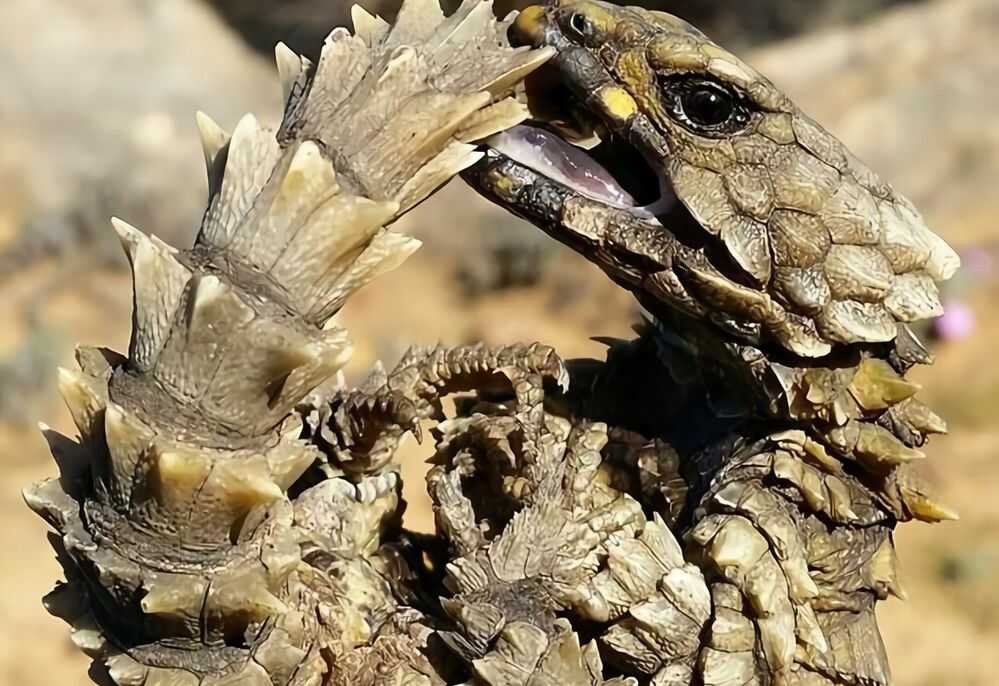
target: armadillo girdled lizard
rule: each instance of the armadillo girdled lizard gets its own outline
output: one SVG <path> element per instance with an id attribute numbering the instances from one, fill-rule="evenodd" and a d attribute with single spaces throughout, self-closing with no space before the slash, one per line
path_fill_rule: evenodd
<path id="1" fill-rule="evenodd" d="M 54 526 L 68 580 L 46 603 L 73 624 L 73 638 L 120 684 L 769 684 L 888 684 L 890 677 L 874 614 L 874 601 L 901 591 L 890 533 L 898 520 L 951 518 L 908 469 L 927 435 L 945 430 L 903 375 L 909 365 L 929 359 L 903 323 L 939 312 L 934 283 L 957 268 L 953 251 L 925 228 L 915 211 L 762 77 L 684 22 L 667 15 L 585 1 L 528 8 L 513 24 L 514 50 L 488 4 L 470 0 L 446 20 L 433 0 L 409 0 L 394 27 L 355 8 L 355 35 L 334 31 L 317 66 L 278 49 L 287 112 L 276 134 L 245 118 L 230 136 L 202 117 L 211 199 L 196 247 L 181 254 L 119 223 L 136 281 L 133 338 L 127 358 L 104 350 L 80 350 L 81 372 L 63 372 L 60 385 L 81 434 L 79 443 L 47 431 L 63 475 L 26 491 L 27 502 Z M 465 177 L 480 191 L 581 252 L 640 299 L 650 320 L 637 342 L 612 342 L 607 362 L 563 362 L 545 345 L 412 349 L 390 374 L 378 367 L 360 388 L 346 391 L 334 379 L 349 344 L 330 318 L 356 288 L 405 259 L 416 243 L 382 227 L 470 164 Z M 434 538 L 402 531 L 398 478 L 390 459 L 404 434 L 433 419 L 437 452 L 428 480 L 438 528 Z M 589 154 L 568 144 L 591 134 L 604 140 Z M 440 398 L 459 391 L 456 417 L 445 418 Z M 504 97 L 529 74 L 520 102 Z M 519 127 L 529 112 L 543 128 Z M 484 153 L 469 143 L 494 135 Z"/>
<path id="2" fill-rule="evenodd" d="M 556 57 L 526 83 L 538 126 L 519 126 L 488 141 L 493 150 L 464 176 L 478 190 L 579 252 L 636 295 L 649 317 L 640 341 L 612 343 L 607 363 L 572 372 L 568 408 L 578 417 L 638 433 L 604 455 L 633 472 L 654 471 L 659 489 L 639 488 L 637 498 L 646 507 L 674 513 L 673 531 L 684 540 L 686 560 L 702 570 L 712 599 L 712 616 L 696 624 L 703 641 L 696 651 L 677 639 L 674 626 L 634 604 L 656 602 L 666 614 L 683 610 L 675 599 L 629 594 L 599 641 L 619 669 L 664 684 L 888 684 L 890 674 L 874 615 L 874 603 L 890 594 L 902 595 L 890 531 L 898 521 L 954 519 L 956 513 L 934 501 L 912 468 L 928 435 L 946 431 L 944 422 L 914 397 L 919 387 L 903 377 L 908 368 L 931 358 L 905 324 L 942 313 L 936 286 L 960 266 L 956 253 L 926 227 L 915 209 L 761 75 L 681 19 L 661 13 L 585 0 L 567 0 L 524 9 L 512 29 L 515 42 L 556 48 Z M 543 84 L 554 82 L 564 89 L 555 103 Z"/>

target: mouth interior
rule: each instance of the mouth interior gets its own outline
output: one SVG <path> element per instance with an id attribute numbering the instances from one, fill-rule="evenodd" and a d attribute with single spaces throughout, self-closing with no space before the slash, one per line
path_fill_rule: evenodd
<path id="1" fill-rule="evenodd" d="M 486 144 L 501 154 L 589 199 L 620 209 L 626 209 L 637 214 L 653 216 L 669 209 L 673 202 L 672 192 L 663 176 L 655 172 L 636 149 L 612 135 L 607 136 L 595 146 L 588 149 L 573 144 L 542 125 L 522 124 L 487 139 Z"/>

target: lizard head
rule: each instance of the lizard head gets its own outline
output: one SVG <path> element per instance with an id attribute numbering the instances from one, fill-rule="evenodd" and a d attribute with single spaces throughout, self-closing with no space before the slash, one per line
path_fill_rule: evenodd
<path id="1" fill-rule="evenodd" d="M 528 80 L 526 92 L 536 120 L 490 139 L 485 159 L 465 176 L 479 191 L 584 254 L 637 296 L 653 313 L 670 311 L 705 319 L 743 340 L 810 358 L 825 356 L 841 345 L 888 342 L 896 338 L 898 324 L 941 314 L 936 282 L 949 278 L 960 264 L 955 252 L 927 228 L 915 209 L 757 71 L 686 22 L 669 14 L 589 0 L 565 0 L 526 8 L 510 29 L 516 42 L 557 50 L 544 72 Z"/>

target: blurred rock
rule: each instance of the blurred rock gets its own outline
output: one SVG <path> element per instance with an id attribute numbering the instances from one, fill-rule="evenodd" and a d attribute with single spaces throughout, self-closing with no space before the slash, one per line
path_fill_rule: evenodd
<path id="1" fill-rule="evenodd" d="M 999 117 L 999 51 L 995 50 L 999 29 L 999 0 L 941 0 L 895 10 L 864 26 L 826 31 L 762 50 L 750 55 L 749 61 L 787 91 L 798 104 L 850 146 L 857 155 L 909 197 L 931 221 L 935 230 L 957 244 L 990 242 L 999 239 Z"/>
<path id="2" fill-rule="evenodd" d="M 59 341 L 60 333 L 49 329 L 34 321 L 28 333 L 19 346 L 0 359 L 0 422 L 9 422 L 13 424 L 30 425 L 46 409 L 39 399 L 39 392 L 54 382 L 60 347 Z"/>
<path id="3" fill-rule="evenodd" d="M 457 272 L 459 282 L 465 295 L 473 297 L 492 291 L 537 286 L 543 279 L 545 270 L 558 245 L 536 230 L 526 234 L 511 230 L 495 234 L 493 239 L 484 241 L 482 248 L 482 259 L 462 261 Z"/>
<path id="4" fill-rule="evenodd" d="M 113 213 L 172 242 L 188 242 L 199 222 L 206 194 L 203 158 L 194 121 L 195 110 L 203 109 L 229 129 L 246 110 L 273 119 L 279 110 L 279 89 L 268 62 L 249 50 L 203 3 L 193 0 L 6 0 L 0 4 L 0 80 L 5 86 L 0 111 L 0 207 L 15 208 L 22 235 L 13 237 L 23 245 L 58 249 L 60 239 L 71 245 L 101 235 L 112 241 L 107 219 Z"/>

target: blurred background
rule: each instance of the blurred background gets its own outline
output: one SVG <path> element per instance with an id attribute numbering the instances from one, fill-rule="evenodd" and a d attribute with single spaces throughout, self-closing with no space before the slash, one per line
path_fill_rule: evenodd
<path id="1" fill-rule="evenodd" d="M 0 522 L 0 685 L 20 686 L 84 684 L 87 661 L 70 643 L 65 625 L 44 613 L 39 600 L 60 574 L 45 540 L 46 528 L 21 502 L 20 488 L 55 471 L 35 425 L 40 418 L 63 432 L 74 432 L 54 389 L 56 365 L 69 365 L 76 342 L 126 348 L 131 300 L 127 264 L 107 221 L 112 213 L 181 247 L 190 244 L 207 193 L 193 113 L 202 108 L 229 129 L 247 110 L 273 122 L 279 113 L 279 90 L 270 55 L 277 39 L 314 56 L 331 27 L 347 23 L 348 5 L 336 0 L 1 0 L 0 16 Z M 742 54 L 914 201 L 963 256 L 966 267 L 946 289 L 947 315 L 923 331 L 935 342 L 937 366 L 916 371 L 931 405 L 950 421 L 952 434 L 932 442 L 925 467 L 944 500 L 961 510 L 962 522 L 938 526 L 906 525 L 896 536 L 911 601 L 884 603 L 880 614 L 899 686 L 993 686 L 999 682 L 999 426 L 999 366 L 996 362 L 999 233 L 999 0 L 662 0 L 648 5 L 682 15 Z M 353 382 L 379 357 L 391 366 L 409 343 L 539 340 L 556 345 L 565 357 L 603 355 L 590 336 L 626 336 L 637 315 L 629 298 L 589 265 L 542 234 L 493 208 L 457 181 L 400 223 L 426 244 L 404 267 L 361 292 L 349 304 L 343 317 L 359 348 L 349 370 Z M 429 522 L 419 479 L 410 478 L 411 523 L 425 529 Z M 414 448 L 406 456 L 407 473 L 419 475 L 422 455 Z M 382 0 L 367 7 L 391 18 L 395 0 Z"/>

